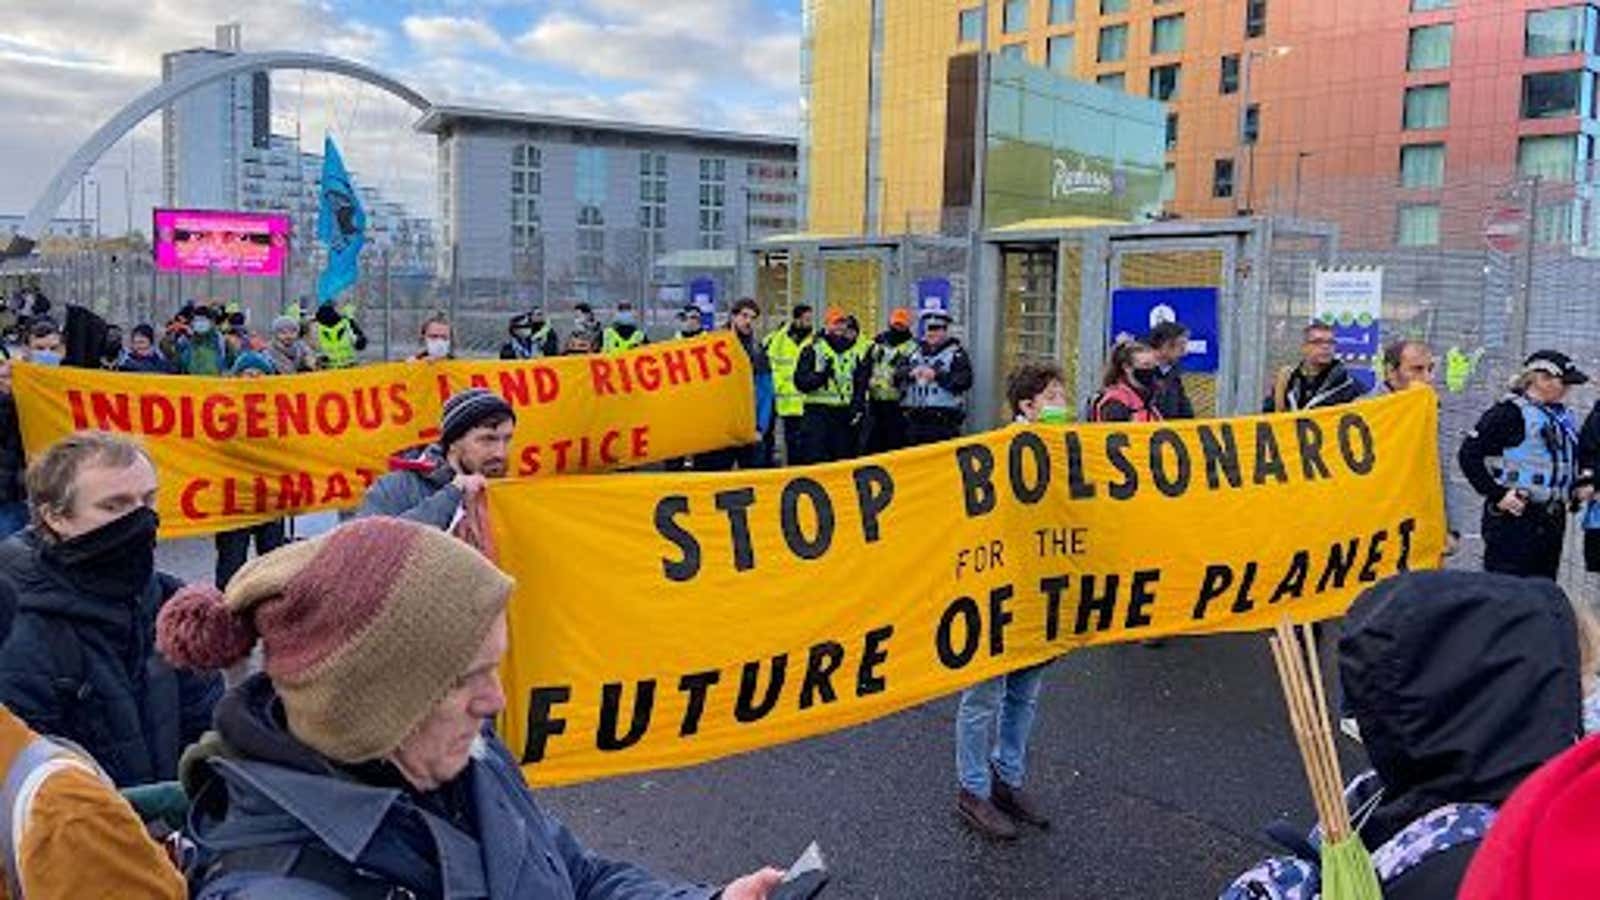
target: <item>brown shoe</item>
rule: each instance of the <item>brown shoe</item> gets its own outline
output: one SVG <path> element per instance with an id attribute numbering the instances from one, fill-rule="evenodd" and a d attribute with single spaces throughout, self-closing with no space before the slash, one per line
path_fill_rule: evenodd
<path id="1" fill-rule="evenodd" d="M 995 776 L 992 783 L 992 802 L 993 806 L 1014 820 L 1046 830 L 1050 828 L 1050 821 L 1040 810 L 1030 795 L 1020 788 L 1012 788 Z"/>
<path id="2" fill-rule="evenodd" d="M 963 789 L 958 795 L 957 810 L 967 824 L 981 835 L 992 840 L 1009 841 L 1018 838 L 1018 831 L 1014 822 L 989 801 Z"/>

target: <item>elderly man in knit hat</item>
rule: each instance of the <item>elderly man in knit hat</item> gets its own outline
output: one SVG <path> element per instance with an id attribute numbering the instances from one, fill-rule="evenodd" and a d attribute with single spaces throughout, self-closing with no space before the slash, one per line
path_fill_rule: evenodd
<path id="1" fill-rule="evenodd" d="M 482 491 L 488 479 L 507 475 L 509 449 L 516 421 L 514 410 L 500 395 L 483 388 L 469 388 L 450 397 L 444 405 L 438 443 L 400 453 L 391 459 L 391 471 L 370 486 L 357 516 L 397 516 L 447 530 L 451 528 L 464 504 Z"/>
<path id="2" fill-rule="evenodd" d="M 638 867 L 597 856 L 535 802 L 510 751 L 484 727 L 506 704 L 496 667 L 507 648 L 506 606 L 513 582 L 477 551 L 433 529 L 393 518 L 355 520 L 319 538 L 289 546 L 246 567 L 224 595 L 209 588 L 188 588 L 164 608 L 157 626 L 161 650 L 177 665 L 195 668 L 225 667 L 245 657 L 258 639 L 264 648 L 264 670 L 226 694 L 215 716 L 216 734 L 186 760 L 185 783 L 194 799 L 189 836 L 197 843 L 196 897 L 416 897 L 565 900 L 616 898 L 711 898 L 717 889 L 664 883 Z M 783 875 L 767 868 L 721 888 L 722 900 L 765 898 Z"/>

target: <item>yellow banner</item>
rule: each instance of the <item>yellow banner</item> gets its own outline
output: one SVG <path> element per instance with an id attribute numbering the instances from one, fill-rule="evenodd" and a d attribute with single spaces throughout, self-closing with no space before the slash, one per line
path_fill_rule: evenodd
<path id="1" fill-rule="evenodd" d="M 17 364 L 12 378 L 24 440 L 30 458 L 73 431 L 93 428 L 132 435 L 152 454 L 160 480 L 161 536 L 181 537 L 220 531 L 300 513 L 356 506 L 368 484 L 388 471 L 393 453 L 437 440 L 443 400 L 473 384 L 499 391 L 519 413 L 508 470 L 517 477 L 629 467 L 752 441 L 755 435 L 754 394 L 749 360 L 730 331 L 647 347 L 617 355 L 563 357 L 516 362 L 484 361 L 403 362 L 316 373 L 250 379 L 129 374 Z"/>
<path id="2" fill-rule="evenodd" d="M 1327 411 L 1199 422 L 1116 426 L 1016 426 L 979 436 L 865 459 L 803 469 L 684 477 L 569 478 L 498 483 L 489 490 L 489 517 L 502 566 L 516 578 L 510 653 L 502 669 L 509 697 L 505 733 L 533 781 L 550 784 L 701 762 L 865 722 L 1077 648 L 1144 639 L 1270 628 L 1286 612 L 1301 622 L 1339 615 L 1363 588 L 1398 571 L 1437 566 L 1445 541 L 1434 394 L 1418 391 Z"/>

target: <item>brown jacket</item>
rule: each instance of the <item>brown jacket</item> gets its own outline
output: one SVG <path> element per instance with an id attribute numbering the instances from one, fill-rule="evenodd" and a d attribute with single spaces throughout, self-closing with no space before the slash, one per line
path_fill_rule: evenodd
<path id="1" fill-rule="evenodd" d="M 22 888 L 27 900 L 94 897 L 183 899 L 187 897 L 186 885 L 160 846 L 150 839 L 137 815 L 114 787 L 84 769 L 69 766 L 48 777 L 35 794 L 22 833 L 18 855 Z M 0 783 L 18 755 L 37 735 L 11 712 L 0 705 Z M 10 900 L 4 877 L 0 879 L 0 900 Z"/>

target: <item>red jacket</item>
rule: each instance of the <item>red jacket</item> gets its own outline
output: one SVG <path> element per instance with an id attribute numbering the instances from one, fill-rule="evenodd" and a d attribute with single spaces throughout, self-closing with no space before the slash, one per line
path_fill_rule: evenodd
<path id="1" fill-rule="evenodd" d="M 1102 391 L 1094 401 L 1090 416 L 1091 422 L 1120 421 L 1147 422 L 1160 421 L 1164 418 L 1158 410 L 1148 404 L 1148 400 L 1126 381 L 1122 381 Z M 1130 419 L 1124 420 L 1119 418 L 1109 419 L 1105 417 L 1106 407 L 1113 401 L 1131 412 Z"/>

